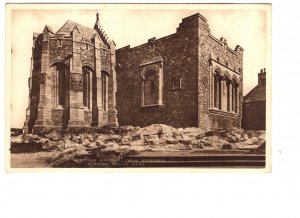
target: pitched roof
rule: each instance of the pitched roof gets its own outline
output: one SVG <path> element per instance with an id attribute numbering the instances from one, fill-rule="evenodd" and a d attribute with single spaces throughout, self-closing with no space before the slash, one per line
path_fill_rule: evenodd
<path id="1" fill-rule="evenodd" d="M 74 26 L 78 26 L 77 27 L 80 33 L 84 38 L 91 39 L 96 32 L 97 34 L 97 31 L 91 28 L 86 27 L 73 21 L 69 20 L 55 33 L 57 34 L 61 34 L 70 35 L 70 34 L 73 30 Z"/>
<path id="2" fill-rule="evenodd" d="M 243 102 L 249 102 L 262 101 L 266 101 L 266 86 L 262 84 L 260 84 L 258 85 L 251 90 L 245 97 L 244 95 Z"/>

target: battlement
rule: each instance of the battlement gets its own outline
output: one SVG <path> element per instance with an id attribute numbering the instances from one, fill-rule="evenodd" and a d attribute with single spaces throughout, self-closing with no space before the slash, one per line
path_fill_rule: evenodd
<path id="1" fill-rule="evenodd" d="M 190 21 L 197 19 L 201 19 L 204 23 L 208 32 L 209 37 L 219 44 L 225 47 L 230 52 L 236 55 L 240 52 L 243 52 L 244 49 L 239 45 L 238 45 L 233 49 L 228 46 L 227 41 L 223 36 L 219 40 L 210 33 L 209 24 L 207 23 L 207 19 L 202 15 L 200 13 L 196 13 L 196 14 L 183 18 L 181 23 L 180 23 L 178 28 L 177 28 L 175 33 L 156 39 L 156 37 L 149 38 L 147 42 L 136 46 L 131 48 L 130 45 L 125 46 L 116 50 L 117 52 L 126 51 L 130 51 L 148 46 L 152 45 L 150 44 L 155 44 L 164 40 L 166 40 L 170 38 L 178 36 L 179 32 L 180 32 L 184 31 L 184 27 L 189 24 Z"/>

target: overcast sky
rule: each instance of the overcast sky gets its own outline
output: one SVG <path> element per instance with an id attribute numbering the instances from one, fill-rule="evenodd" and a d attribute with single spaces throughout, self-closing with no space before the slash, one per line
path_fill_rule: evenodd
<path id="1" fill-rule="evenodd" d="M 257 75 L 261 68 L 266 67 L 266 11 L 261 9 L 249 8 L 232 9 L 223 5 L 221 7 L 215 5 L 213 9 L 209 9 L 201 5 L 182 5 L 176 8 L 171 5 L 164 6 L 146 5 L 139 6 L 135 5 L 113 5 L 98 6 L 97 9 L 86 9 L 54 10 L 49 7 L 44 6 L 44 10 L 21 9 L 23 10 L 13 10 L 12 15 L 11 37 L 12 43 L 12 71 L 11 76 L 12 80 L 11 87 L 11 115 L 12 127 L 22 128 L 25 120 L 25 111 L 28 105 L 28 78 L 30 75 L 30 63 L 32 44 L 32 38 L 33 32 L 41 33 L 46 24 L 50 26 L 55 33 L 68 19 L 89 27 L 93 28 L 95 22 L 97 10 L 100 14 L 100 23 L 109 37 L 114 40 L 118 49 L 127 45 L 133 47 L 144 43 L 153 37 L 158 38 L 175 33 L 176 29 L 183 18 L 198 12 L 207 18 L 212 33 L 216 38 L 225 37 L 229 46 L 234 49 L 237 44 L 241 45 L 244 49 L 244 95 L 248 93 L 257 83 Z"/>

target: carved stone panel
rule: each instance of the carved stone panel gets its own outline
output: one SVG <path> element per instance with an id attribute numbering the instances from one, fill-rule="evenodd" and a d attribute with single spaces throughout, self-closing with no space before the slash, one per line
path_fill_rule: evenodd
<path id="1" fill-rule="evenodd" d="M 61 109 L 52 109 L 51 113 L 51 117 L 54 124 L 55 125 L 60 125 L 62 124 L 63 110 Z"/>
<path id="2" fill-rule="evenodd" d="M 84 120 L 89 123 L 93 122 L 92 121 L 92 112 L 90 111 L 84 111 Z"/>
<path id="3" fill-rule="evenodd" d="M 69 74 L 71 75 L 70 86 L 71 90 L 77 92 L 83 91 L 83 83 L 82 74 L 75 73 L 71 73 L 73 74 Z"/>

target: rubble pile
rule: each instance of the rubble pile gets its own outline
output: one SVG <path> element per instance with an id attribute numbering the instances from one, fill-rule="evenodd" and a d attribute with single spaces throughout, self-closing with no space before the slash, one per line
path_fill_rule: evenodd
<path id="1" fill-rule="evenodd" d="M 203 149 L 239 149 L 256 148 L 264 143 L 265 139 L 265 131 L 247 131 L 240 129 L 227 130 L 205 131 L 195 127 L 185 128 L 175 128 L 162 124 L 154 124 L 142 128 L 129 126 L 119 127 L 113 127 L 105 133 L 76 133 L 68 132 L 62 133 L 54 131 L 41 137 L 36 135 L 27 134 L 11 137 L 11 144 L 22 144 L 31 143 L 42 144 L 42 149 L 50 151 L 56 149 L 79 148 L 86 148 L 91 149 L 96 148 L 100 148 L 104 151 L 121 150 L 119 151 L 130 150 L 134 150 L 139 151 L 150 150 L 154 151 L 159 150 L 180 150 Z"/>
<path id="2" fill-rule="evenodd" d="M 185 128 L 176 128 L 162 124 L 155 124 L 141 128 L 129 126 L 104 128 L 102 132 L 97 131 L 77 132 L 60 132 L 54 131 L 42 136 L 27 134 L 16 136 L 11 136 L 11 148 L 28 144 L 41 146 L 41 150 L 46 151 L 60 150 L 59 154 L 50 161 L 57 165 L 62 162 L 74 161 L 74 159 L 79 158 L 84 159 L 85 155 L 93 155 L 98 157 L 100 155 L 106 155 L 117 157 L 121 155 L 138 154 L 144 151 L 160 151 L 158 152 L 171 151 L 198 150 L 225 150 L 253 150 L 253 153 L 264 153 L 266 149 L 261 149 L 265 142 L 265 131 L 246 131 L 241 129 L 223 130 L 216 130 L 204 131 L 201 129 L 193 127 Z M 86 158 L 87 161 L 91 158 Z"/>

